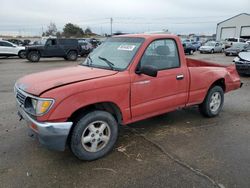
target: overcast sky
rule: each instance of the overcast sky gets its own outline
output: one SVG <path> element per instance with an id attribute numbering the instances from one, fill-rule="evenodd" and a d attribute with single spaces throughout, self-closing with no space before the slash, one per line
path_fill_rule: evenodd
<path id="1" fill-rule="evenodd" d="M 211 34 L 215 33 L 217 23 L 242 12 L 250 13 L 250 0 L 161 0 L 1 0 L 0 5 L 0 34 L 7 34 L 38 35 L 42 33 L 42 29 L 45 31 L 49 23 L 54 22 L 60 31 L 66 23 L 70 22 L 78 25 L 84 29 L 88 26 L 95 32 L 101 34 L 106 33 L 110 33 L 110 18 L 113 17 L 113 31 L 119 31 L 131 33 L 135 33 L 149 31 L 158 31 L 164 29 L 168 29 L 171 33 L 182 34 L 196 33 L 199 34 Z"/>

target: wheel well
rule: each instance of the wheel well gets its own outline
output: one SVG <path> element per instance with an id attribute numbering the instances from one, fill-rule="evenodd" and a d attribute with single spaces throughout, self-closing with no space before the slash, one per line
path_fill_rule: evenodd
<path id="1" fill-rule="evenodd" d="M 27 52 L 27 55 L 32 52 L 37 52 L 40 56 L 41 54 L 39 50 L 38 50 L 31 50 Z"/>
<path id="2" fill-rule="evenodd" d="M 122 114 L 119 108 L 115 103 L 109 102 L 102 102 L 100 103 L 92 104 L 81 108 L 77 110 L 73 113 L 69 119 L 70 121 L 77 122 L 80 117 L 81 116 L 86 114 L 91 111 L 97 110 L 101 110 L 106 111 L 112 114 L 119 124 L 123 123 L 122 122 Z"/>
<path id="3" fill-rule="evenodd" d="M 226 89 L 225 82 L 224 78 L 220 78 L 222 79 L 219 79 L 213 83 L 209 89 L 210 89 L 215 86 L 219 86 L 223 89 L 224 93 Z"/>
<path id="4" fill-rule="evenodd" d="M 70 49 L 67 53 L 68 54 L 73 51 L 77 53 L 78 55 L 78 51 L 74 49 Z"/>

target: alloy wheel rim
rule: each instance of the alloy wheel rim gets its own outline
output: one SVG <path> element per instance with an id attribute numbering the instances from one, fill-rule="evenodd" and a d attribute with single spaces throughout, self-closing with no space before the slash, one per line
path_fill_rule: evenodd
<path id="1" fill-rule="evenodd" d="M 89 152 L 97 152 L 104 148 L 108 143 L 110 139 L 111 133 L 109 125 L 108 126 L 107 122 L 101 121 L 96 121 L 91 123 L 85 128 L 81 137 L 81 143 L 84 149 Z"/>
<path id="2" fill-rule="evenodd" d="M 214 92 L 216 93 L 213 93 L 211 97 L 209 106 L 211 111 L 214 112 L 218 111 L 219 108 L 221 104 L 221 96 L 219 92 Z"/>

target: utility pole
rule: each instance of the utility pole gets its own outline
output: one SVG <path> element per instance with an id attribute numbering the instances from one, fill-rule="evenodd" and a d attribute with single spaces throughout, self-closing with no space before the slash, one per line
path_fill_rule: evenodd
<path id="1" fill-rule="evenodd" d="M 112 30 L 113 18 L 111 16 L 110 20 L 111 28 L 111 37 L 112 35 Z"/>

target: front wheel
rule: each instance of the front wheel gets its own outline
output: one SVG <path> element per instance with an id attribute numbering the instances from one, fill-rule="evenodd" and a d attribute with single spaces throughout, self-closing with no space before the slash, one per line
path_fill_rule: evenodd
<path id="1" fill-rule="evenodd" d="M 189 52 L 190 55 L 193 55 L 194 51 L 191 49 Z"/>
<path id="2" fill-rule="evenodd" d="M 105 111 L 93 111 L 82 117 L 80 119 L 75 125 L 72 131 L 70 142 L 71 149 L 74 155 L 81 160 L 89 160 L 87 161 L 95 160 L 102 157 L 111 151 L 115 144 L 117 139 L 118 133 L 118 126 L 117 122 L 113 116 L 109 113 Z"/>
<path id="3" fill-rule="evenodd" d="M 199 105 L 199 109 L 201 113 L 202 114 L 207 117 L 212 117 L 217 116 L 220 112 L 223 106 L 224 100 L 224 93 L 223 89 L 219 86 L 215 86 L 209 90 L 205 99 L 202 104 Z"/>
<path id="4" fill-rule="evenodd" d="M 40 60 L 40 56 L 39 52 L 35 51 L 32 51 L 28 53 L 27 59 L 32 62 L 38 62 Z"/>

